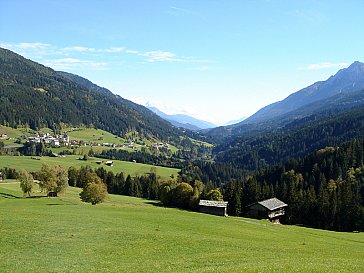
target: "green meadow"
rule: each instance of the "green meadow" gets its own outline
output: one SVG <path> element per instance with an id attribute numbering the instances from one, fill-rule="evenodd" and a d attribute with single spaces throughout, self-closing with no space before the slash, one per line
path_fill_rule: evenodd
<path id="1" fill-rule="evenodd" d="M 106 131 L 92 128 L 84 128 L 86 129 L 81 129 L 73 131 L 69 131 L 68 134 L 70 138 L 70 139 L 79 141 L 82 140 L 86 142 L 105 143 L 109 143 L 122 144 L 126 141 L 124 139 L 116 136 Z"/>
<path id="2" fill-rule="evenodd" d="M 0 271 L 5 272 L 363 272 L 364 264 L 364 233 L 340 233 L 294 226 L 274 225 L 268 222 L 243 218 L 214 216 L 176 209 L 160 207 L 156 202 L 131 197 L 111 195 L 106 203 L 94 206 L 80 202 L 78 195 L 81 189 L 68 188 L 66 193 L 57 198 L 40 197 L 36 198 L 23 198 L 18 184 L 8 184 L 0 183 Z M 41 192 L 34 195 L 42 196 Z"/>
<path id="3" fill-rule="evenodd" d="M 111 171 L 115 174 L 122 172 L 126 175 L 136 176 L 145 174 L 150 173 L 151 168 L 154 167 L 157 169 L 157 175 L 163 178 L 169 178 L 172 174 L 175 178 L 178 175 L 179 169 L 170 168 L 151 165 L 138 163 L 129 162 L 125 161 L 113 160 L 113 166 L 111 167 L 104 164 L 99 165 L 96 162 L 101 160 L 108 161 L 108 159 L 102 159 L 91 157 L 89 157 L 87 161 L 79 160 L 80 156 L 72 155 L 68 155 L 64 157 L 41 157 L 19 156 L 0 156 L 0 168 L 6 167 L 13 168 L 18 170 L 23 169 L 30 171 L 35 171 L 39 170 L 43 164 L 47 164 L 51 166 L 61 165 L 66 168 L 73 166 L 79 168 L 82 166 L 90 166 L 94 168 L 104 167 L 106 170 Z"/>
<path id="4" fill-rule="evenodd" d="M 66 128 L 61 132 L 67 132 L 71 140 L 81 141 L 95 143 L 102 146 L 83 146 L 82 145 L 73 147 L 75 154 L 87 154 L 91 149 L 96 153 L 101 153 L 102 151 L 111 149 L 111 147 L 101 145 L 104 143 L 115 144 L 117 149 L 128 151 L 128 152 L 141 151 L 144 143 L 147 151 L 151 146 L 161 141 L 155 140 L 149 140 L 145 138 L 140 138 L 138 133 L 134 131 L 126 135 L 126 137 L 138 142 L 133 144 L 135 148 L 129 148 L 128 146 L 129 142 L 124 138 L 115 135 L 104 130 L 92 128 Z M 18 146 L 20 147 L 24 144 L 16 144 L 16 140 L 20 138 L 22 143 L 26 141 L 21 139 L 22 134 L 29 137 L 34 135 L 40 132 L 53 134 L 52 130 L 48 128 L 43 128 L 38 132 L 31 129 L 23 128 L 18 128 L 16 129 L 0 125 L 0 135 L 7 134 L 8 139 L 1 139 L 5 146 L 9 145 L 12 146 Z M 62 146 L 57 148 L 53 147 L 49 149 L 56 153 L 67 150 L 70 152 L 71 148 Z M 177 152 L 178 148 L 170 144 L 169 147 L 173 153 Z M 192 140 L 197 142 L 196 140 Z"/>

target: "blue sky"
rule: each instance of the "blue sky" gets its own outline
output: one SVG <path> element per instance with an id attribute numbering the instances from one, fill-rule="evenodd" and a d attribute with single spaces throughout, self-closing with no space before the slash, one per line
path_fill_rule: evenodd
<path id="1" fill-rule="evenodd" d="M 254 0 L 183 0 L 166 1 L 110 0 L 0 0 L 0 46 L 16 51 L 26 57 L 56 69 L 78 74 L 124 97 L 143 104 L 149 103 L 168 113 L 186 113 L 219 124 L 251 114 L 268 104 L 283 99 L 290 94 L 318 80 L 324 80 L 355 61 L 364 61 L 364 1 L 328 1 L 310 0 L 304 1 Z"/>

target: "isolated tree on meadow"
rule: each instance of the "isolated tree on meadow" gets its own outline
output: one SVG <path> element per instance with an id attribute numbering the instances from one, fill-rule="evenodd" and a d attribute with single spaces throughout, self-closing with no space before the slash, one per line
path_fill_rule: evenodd
<path id="1" fill-rule="evenodd" d="M 93 205 L 95 205 L 102 202 L 106 199 L 108 194 L 106 185 L 102 182 L 101 178 L 95 173 L 86 173 L 86 184 L 83 189 L 84 190 L 80 193 L 80 197 L 83 202 L 88 202 L 92 204 Z"/>
<path id="2" fill-rule="evenodd" d="M 18 172 L 18 179 L 20 182 L 20 186 L 25 196 L 27 193 L 29 197 L 34 185 L 34 180 L 32 174 L 31 174 L 25 170 L 22 170 Z"/>
<path id="3" fill-rule="evenodd" d="M 68 185 L 68 171 L 64 168 L 60 166 L 58 166 L 50 167 L 50 166 L 43 164 L 41 170 L 39 174 L 40 186 L 43 190 L 45 190 L 49 192 L 53 192 L 60 193 L 64 191 Z"/>

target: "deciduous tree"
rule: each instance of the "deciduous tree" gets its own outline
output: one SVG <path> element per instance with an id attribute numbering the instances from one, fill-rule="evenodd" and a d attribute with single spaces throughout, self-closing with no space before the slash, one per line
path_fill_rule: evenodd
<path id="1" fill-rule="evenodd" d="M 20 182 L 20 186 L 25 196 L 27 193 L 29 197 L 34 185 L 34 180 L 32 174 L 28 173 L 26 170 L 22 170 L 18 172 L 18 179 Z"/>
<path id="2" fill-rule="evenodd" d="M 40 185 L 43 191 L 44 190 L 45 190 L 49 192 L 54 192 L 59 193 L 64 191 L 68 185 L 68 171 L 64 168 L 60 166 L 56 166 L 52 167 L 49 166 L 44 164 L 41 169 L 41 170 L 39 174 Z"/>
<path id="3" fill-rule="evenodd" d="M 86 180 L 87 182 L 83 189 L 84 190 L 80 193 L 80 197 L 82 201 L 92 203 L 90 204 L 95 205 L 104 201 L 107 197 L 107 187 L 97 175 L 96 173 L 87 173 L 86 176 Z"/>

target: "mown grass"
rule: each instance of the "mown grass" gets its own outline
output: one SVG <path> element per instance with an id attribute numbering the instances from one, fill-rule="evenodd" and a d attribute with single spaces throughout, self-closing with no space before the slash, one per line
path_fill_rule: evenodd
<path id="1" fill-rule="evenodd" d="M 125 161 L 113 160 L 114 163 L 112 167 L 104 165 L 106 164 L 99 165 L 95 162 L 102 160 L 98 158 L 89 157 L 88 161 L 79 160 L 79 156 L 73 155 L 68 155 L 65 157 L 41 157 L 19 156 L 0 156 L 0 168 L 6 167 L 13 168 L 18 170 L 23 169 L 30 171 L 35 171 L 39 170 L 43 164 L 47 164 L 51 166 L 61 165 L 66 168 L 73 166 L 79 168 L 82 166 L 90 166 L 94 168 L 104 167 L 106 170 L 114 172 L 114 174 L 122 172 L 126 175 L 136 176 L 150 173 L 151 168 L 154 167 L 157 169 L 157 175 L 163 178 L 169 178 L 172 174 L 175 178 L 178 175 L 179 169 L 170 168 L 151 165 L 138 163 L 129 162 Z"/>
<path id="2" fill-rule="evenodd" d="M 103 204 L 94 206 L 80 202 L 78 197 L 79 189 L 69 187 L 66 193 L 58 198 L 23 198 L 18 184 L 4 185 L 0 184 L 0 214 L 1 218 L 0 231 L 0 267 L 2 272 L 363 272 L 364 264 L 364 235 L 360 233 L 340 233 L 292 226 L 274 225 L 267 222 L 235 217 L 220 217 L 158 206 L 156 202 L 130 197 L 110 195 L 109 201 Z"/>
<path id="3" fill-rule="evenodd" d="M 71 140 L 82 140 L 87 142 L 104 143 L 109 143 L 122 144 L 126 141 L 124 139 L 116 136 L 110 133 L 103 130 L 90 128 L 83 128 L 85 129 L 81 129 L 73 131 L 69 131 L 68 134 L 69 135 Z"/>

